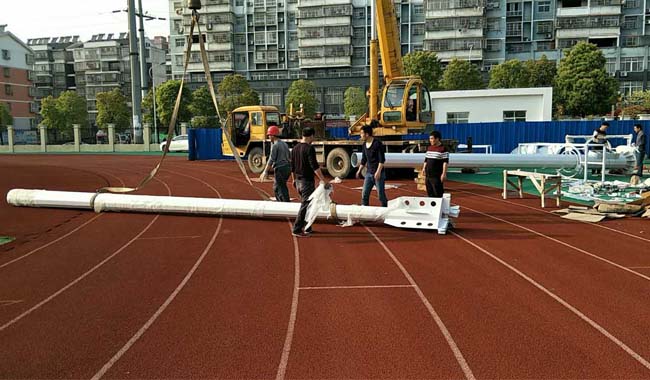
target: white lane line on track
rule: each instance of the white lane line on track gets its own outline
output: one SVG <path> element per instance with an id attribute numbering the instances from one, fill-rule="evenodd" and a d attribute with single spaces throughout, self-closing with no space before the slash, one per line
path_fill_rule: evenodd
<path id="1" fill-rule="evenodd" d="M 650 269 L 650 266 L 631 266 L 629 267 L 626 268 L 633 269 Z"/>
<path id="2" fill-rule="evenodd" d="M 2 331 L 39 308 L 53 299 L 88 276 L 125 249 L 134 242 L 148 230 L 159 217 L 161 215 L 156 215 L 146 227 L 139 233 L 116 251 L 89 270 L 68 284 L 34 306 L 0 327 L 0 331 Z M 168 192 L 168 195 L 171 195 L 171 190 L 165 182 L 154 178 L 157 181 L 164 185 Z M 99 214 L 97 217 L 101 216 L 103 214 Z"/>
<path id="3" fill-rule="evenodd" d="M 340 289 L 374 289 L 397 288 L 413 288 L 413 285 L 380 285 L 372 286 L 368 285 L 366 286 L 360 285 L 362 286 L 325 286 L 317 287 L 319 286 L 305 287 L 300 287 L 299 290 L 319 290 Z"/>
<path id="4" fill-rule="evenodd" d="M 516 227 L 522 229 L 531 233 L 565 246 L 571 249 L 616 267 L 641 278 L 650 281 L 650 277 L 630 269 L 629 268 L 597 255 L 552 237 L 510 221 L 473 209 L 467 206 L 460 206 L 463 208 L 468 210 L 488 217 Z M 415 192 L 406 189 L 402 189 L 413 194 Z"/>
<path id="5" fill-rule="evenodd" d="M 0 307 L 4 307 L 12 305 L 23 302 L 23 300 L 0 300 Z"/>
<path id="6" fill-rule="evenodd" d="M 364 225 L 364 227 L 382 247 L 395 263 L 412 286 L 427 309 L 445 338 L 457 361 L 462 370 L 465 375 L 466 379 L 475 379 L 474 375 L 472 371 L 450 333 L 442 320 L 415 281 L 409 273 L 393 253 L 375 233 L 371 229 Z"/>
<path id="7" fill-rule="evenodd" d="M 53 299 L 88 276 L 125 249 L 135 241 L 150 228 L 160 215 L 156 215 L 143 230 L 112 254 L 106 258 L 89 270 L 68 284 L 34 306 L 0 327 L 0 331 L 4 330 L 39 308 Z"/>
<path id="8" fill-rule="evenodd" d="M 280 361 L 276 375 L 276 380 L 281 380 L 285 378 L 290 353 L 291 349 L 297 315 L 299 297 L 300 269 L 300 253 L 297 238 L 292 236 L 292 239 L 294 247 L 294 287 L 292 297 L 290 316 L 288 323 L 287 332 Z M 196 169 L 198 171 L 208 174 L 215 175 L 231 179 L 249 186 L 248 183 L 236 177 L 211 171 Z M 293 226 L 290 220 L 287 217 L 287 221 L 291 231 Z"/>
<path id="9" fill-rule="evenodd" d="M 154 240 L 173 239 L 194 239 L 202 237 L 199 235 L 194 235 L 192 236 L 167 236 L 147 237 L 143 237 L 138 240 Z"/>
<path id="10" fill-rule="evenodd" d="M 514 226 L 564 246 L 601 261 L 616 267 L 641 278 L 650 281 L 650 277 L 649 277 L 619 264 L 570 244 L 554 238 L 537 231 L 531 229 L 495 216 L 475 210 L 466 206 L 462 206 L 463 208 L 482 215 Z"/>
<path id="11" fill-rule="evenodd" d="M 7 262 L 0 265 L 0 269 L 10 265 L 31 255 L 58 242 L 68 237 L 92 222 L 102 216 L 104 214 L 97 214 L 87 221 L 82 224 L 71 231 L 63 235 L 58 238 L 43 245 L 23 255 L 17 257 Z"/>
<path id="12" fill-rule="evenodd" d="M 471 194 L 476 196 L 493 200 L 517 206 L 526 208 L 537 211 L 541 213 L 557 216 L 557 215 L 552 213 L 552 212 L 540 209 L 530 206 L 514 202 L 505 200 L 501 198 L 488 196 L 465 190 L 454 187 L 453 191 L 461 192 Z M 587 225 L 604 229 L 608 230 L 612 232 L 624 235 L 640 240 L 647 242 L 650 242 L 650 239 L 644 238 L 640 236 L 616 229 L 599 224 L 579 221 L 573 221 Z M 407 189 L 403 189 L 407 191 L 414 192 Z"/>
<path id="13" fill-rule="evenodd" d="M 213 245 L 221 229 L 223 222 L 223 217 L 219 217 L 219 222 L 211 239 L 193 266 L 176 288 L 165 301 L 138 331 L 125 343 L 123 347 L 119 350 L 114 355 L 92 378 L 92 380 L 100 379 L 140 338 L 150 327 L 166 309 L 189 281 L 202 262 Z M 164 171 L 194 179 L 202 183 L 211 189 L 221 198 L 221 194 L 212 186 L 206 182 L 196 177 L 168 170 Z"/>
<path id="14" fill-rule="evenodd" d="M 294 333 L 298 307 L 300 285 L 300 254 L 298 242 L 296 237 L 292 236 L 294 248 L 294 285 L 289 322 L 288 321 L 287 332 L 280 361 L 276 375 L 276 380 L 281 380 L 285 378 Z M 287 220 L 290 230 L 294 227 L 289 219 L 288 219 Z"/>
<path id="15" fill-rule="evenodd" d="M 66 234 L 33 250 L 10 261 L 0 265 L 0 269 L 25 258 L 51 245 L 68 237 L 92 222 L 103 215 L 102 213 L 96 215 L 90 219 Z M 116 179 L 122 186 L 126 186 L 124 182 L 120 177 L 109 173 L 103 173 L 102 171 L 101 175 L 107 175 L 112 177 Z"/>
<path id="16" fill-rule="evenodd" d="M 641 364 L 648 369 L 650 369 L 650 362 L 649 362 L 605 329 L 596 322 L 592 320 L 573 306 L 563 299 L 546 288 L 542 285 L 519 270 L 485 249 L 479 246 L 455 231 L 450 231 L 452 235 L 454 235 L 504 266 L 514 272 L 522 278 L 543 292 L 555 300 L 591 326 L 618 346 L 631 356 Z"/>

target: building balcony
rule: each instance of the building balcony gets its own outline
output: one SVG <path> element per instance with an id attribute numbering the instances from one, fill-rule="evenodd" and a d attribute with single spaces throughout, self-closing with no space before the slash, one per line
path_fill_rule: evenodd
<path id="1" fill-rule="evenodd" d="M 351 37 L 331 37 L 329 38 L 303 38 L 299 39 L 299 48 L 310 47 L 322 46 L 335 45 L 351 45 Z"/>
<path id="2" fill-rule="evenodd" d="M 300 7 L 312 7 L 328 5 L 343 5 L 352 4 L 352 0 L 301 0 L 300 3 Z"/>
<path id="3" fill-rule="evenodd" d="M 483 29 L 456 29 L 454 30 L 430 31 L 425 32 L 425 39 L 430 39 L 434 40 L 439 39 L 470 38 L 481 38 L 484 34 Z"/>
<path id="4" fill-rule="evenodd" d="M 613 28 L 598 28 L 576 29 L 558 29 L 556 32 L 556 37 L 560 39 L 581 39 L 593 37 L 616 37 L 620 35 L 620 28 L 617 27 Z"/>
<path id="5" fill-rule="evenodd" d="M 557 12 L 556 13 L 557 17 L 580 17 L 598 15 L 620 15 L 622 12 L 620 1 L 618 5 L 609 5 L 586 7 L 557 8 Z"/>
<path id="6" fill-rule="evenodd" d="M 234 6 L 229 3 L 221 4 L 212 4 L 208 2 L 204 3 L 201 10 L 203 14 L 218 13 L 234 13 Z"/>
<path id="7" fill-rule="evenodd" d="M 351 56 L 343 56 L 341 57 L 318 57 L 312 58 L 310 57 L 300 58 L 300 68 L 308 68 L 331 67 L 344 67 L 351 66 Z"/>
<path id="8" fill-rule="evenodd" d="M 466 50 L 446 51 L 436 52 L 437 57 L 444 62 L 448 62 L 454 59 L 475 61 L 476 60 L 483 60 L 483 51 L 479 49 L 473 49 L 471 50 Z"/>
<path id="9" fill-rule="evenodd" d="M 211 61 L 209 65 L 211 71 L 234 71 L 234 62 L 230 61 L 219 62 L 215 62 Z M 204 68 L 202 62 L 196 63 L 188 63 L 188 71 L 192 72 L 197 71 L 203 72 Z"/>
<path id="10" fill-rule="evenodd" d="M 332 26 L 338 26 L 351 25 L 351 18 L 348 16 L 341 17 L 325 17 L 321 18 L 299 19 L 299 27 L 309 27 Z"/>
<path id="11" fill-rule="evenodd" d="M 206 42 L 204 46 L 206 51 L 215 51 L 230 50 L 234 50 L 233 45 L 232 43 L 224 43 L 210 42 Z M 193 42 L 191 51 L 194 52 L 200 52 L 200 44 L 196 43 L 194 43 Z"/>

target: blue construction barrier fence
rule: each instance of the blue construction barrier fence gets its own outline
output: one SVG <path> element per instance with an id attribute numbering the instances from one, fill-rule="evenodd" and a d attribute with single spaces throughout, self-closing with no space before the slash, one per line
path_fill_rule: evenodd
<path id="1" fill-rule="evenodd" d="M 232 159 L 232 157 L 224 156 L 222 153 L 221 145 L 222 141 L 222 130 L 219 128 L 192 128 L 188 130 L 188 160 L 212 160 L 217 159 L 221 160 L 226 159 Z"/>
<path id="2" fill-rule="evenodd" d="M 566 135 L 591 135 L 595 129 L 601 125 L 601 119 L 591 121 L 560 121 L 538 122 L 506 122 L 455 124 L 437 124 L 435 129 L 440 131 L 444 139 L 455 139 L 461 144 L 465 144 L 470 136 L 474 145 L 491 145 L 493 153 L 509 153 L 521 143 L 564 143 Z M 233 159 L 222 154 L 221 148 L 222 136 L 220 128 L 189 129 L 189 160 Z M 634 134 L 633 125 L 637 123 L 641 124 L 646 135 L 650 135 L 650 120 L 617 120 L 608 122 L 610 126 L 607 131 L 607 135 L 621 135 Z M 334 139 L 358 139 L 358 136 L 349 136 L 347 127 L 326 128 L 328 137 Z M 403 135 L 403 140 L 428 140 L 428 133 Z M 650 151 L 646 145 L 646 153 Z M 645 142 L 650 146 L 650 141 Z"/>
<path id="3" fill-rule="evenodd" d="M 453 124 L 439 124 L 435 126 L 436 130 L 440 131 L 444 139 L 455 139 L 461 144 L 465 144 L 470 136 L 472 139 L 472 143 L 478 145 L 492 145 L 493 153 L 509 153 L 521 143 L 564 143 L 566 135 L 591 135 L 595 129 L 600 126 L 603 120 L 595 120 L 591 121 L 560 121 L 538 122 L 505 122 L 483 123 Z M 634 134 L 633 125 L 637 123 L 643 125 L 643 129 L 646 136 L 650 134 L 650 120 L 618 120 L 608 122 L 610 126 L 607 131 L 607 135 L 621 135 Z M 328 128 L 328 133 L 339 138 L 344 138 L 348 135 L 347 128 Z M 403 140 L 428 140 L 428 132 L 418 134 L 411 134 L 403 136 Z M 647 146 L 646 152 L 650 151 Z M 646 142 L 650 145 L 650 141 Z"/>

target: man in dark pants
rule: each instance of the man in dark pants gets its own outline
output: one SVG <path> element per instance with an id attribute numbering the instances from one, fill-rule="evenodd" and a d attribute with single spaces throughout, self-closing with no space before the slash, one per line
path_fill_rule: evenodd
<path id="1" fill-rule="evenodd" d="M 271 167 L 274 169 L 274 184 L 273 188 L 276 200 L 280 202 L 289 202 L 290 200 L 288 189 L 286 183 L 289 177 L 291 171 L 290 166 L 290 150 L 287 144 L 280 139 L 280 131 L 278 127 L 274 125 L 268 128 L 267 133 L 272 142 L 270 156 L 260 177 L 260 181 L 264 181 L 267 175 L 268 168 Z"/>
<path id="2" fill-rule="evenodd" d="M 442 198 L 444 191 L 444 182 L 446 179 L 448 163 L 449 161 L 447 149 L 441 144 L 441 133 L 438 131 L 432 131 L 429 137 L 430 145 L 427 149 L 423 170 L 426 180 L 426 187 L 428 197 Z"/>
<path id="3" fill-rule="evenodd" d="M 367 125 L 362 128 L 361 135 L 361 140 L 364 141 L 362 148 L 362 159 L 356 175 L 360 179 L 363 168 L 367 165 L 367 169 L 362 190 L 362 206 L 368 206 L 370 196 L 373 186 L 376 187 L 382 208 L 387 206 L 388 201 L 385 192 L 385 183 L 386 175 L 383 167 L 385 162 L 384 147 L 380 140 L 373 138 L 373 126 Z"/>
<path id="4" fill-rule="evenodd" d="M 634 131 L 636 135 L 635 145 L 637 149 L 636 155 L 636 159 L 635 174 L 640 178 L 642 177 L 643 169 L 643 163 L 646 153 L 646 137 L 643 131 L 643 126 L 640 124 L 634 124 Z"/>
<path id="5" fill-rule="evenodd" d="M 607 153 L 606 152 L 605 145 L 607 141 L 606 132 L 609 126 L 609 122 L 602 122 L 600 127 L 595 130 L 592 135 L 591 144 L 600 144 L 603 146 L 591 146 L 590 149 L 595 152 L 601 151 L 603 155 Z M 602 168 L 592 168 L 592 174 L 602 174 Z"/>
<path id="6" fill-rule="evenodd" d="M 325 183 L 325 180 L 316 158 L 316 153 L 312 144 L 314 137 L 314 128 L 307 127 L 302 130 L 302 138 L 301 142 L 294 146 L 291 152 L 291 170 L 293 183 L 301 198 L 301 204 L 297 218 L 293 226 L 293 236 L 300 237 L 308 237 L 312 233 L 311 229 L 303 230 L 306 224 L 305 218 L 309 202 L 309 197 L 315 189 L 315 175 Z"/>

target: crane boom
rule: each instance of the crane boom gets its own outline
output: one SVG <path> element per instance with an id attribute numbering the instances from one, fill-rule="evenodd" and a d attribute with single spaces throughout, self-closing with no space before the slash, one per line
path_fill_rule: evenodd
<path id="1" fill-rule="evenodd" d="M 399 38 L 399 30 L 397 24 L 396 15 L 394 9 L 393 0 L 376 0 L 376 10 L 377 24 L 376 22 L 384 79 L 387 81 L 394 78 L 403 76 L 403 68 L 401 50 L 401 46 Z"/>

